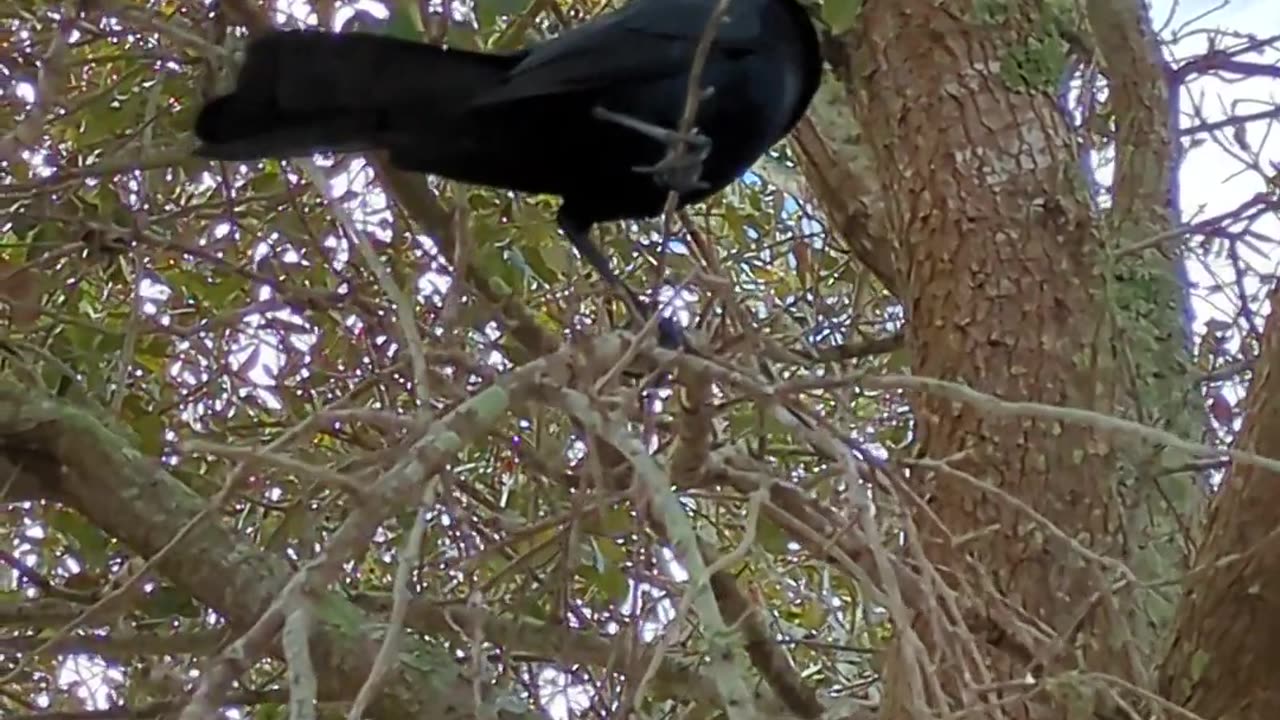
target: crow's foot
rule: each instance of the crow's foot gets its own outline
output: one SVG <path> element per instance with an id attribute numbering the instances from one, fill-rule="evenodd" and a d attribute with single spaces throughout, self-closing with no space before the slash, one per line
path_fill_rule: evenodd
<path id="1" fill-rule="evenodd" d="M 654 165 L 633 167 L 633 171 L 640 173 L 653 175 L 656 182 L 663 186 L 682 194 L 691 193 L 698 190 L 706 189 L 709 185 L 700 179 L 704 163 L 711 151 L 710 139 L 697 134 L 694 141 L 682 148 L 670 148 L 664 156 Z"/>
<path id="2" fill-rule="evenodd" d="M 657 183 L 683 194 L 707 188 L 708 184 L 700 180 L 703 164 L 711 152 L 711 139 L 696 131 L 684 133 L 601 107 L 594 107 L 594 117 L 621 125 L 667 145 L 669 149 L 658 162 L 649 166 L 632 167 L 635 172 L 652 175 Z M 700 101 L 709 98 L 714 92 L 714 88 L 708 88 L 703 91 Z"/>

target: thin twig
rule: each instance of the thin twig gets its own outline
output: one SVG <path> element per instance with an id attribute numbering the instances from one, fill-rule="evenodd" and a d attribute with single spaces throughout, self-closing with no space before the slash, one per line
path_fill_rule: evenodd
<path id="1" fill-rule="evenodd" d="M 359 230 L 350 214 L 343 206 L 328 194 L 323 173 L 313 160 L 300 158 L 299 163 L 312 183 L 328 205 L 366 265 L 373 273 L 383 291 L 394 307 L 405 345 L 403 349 L 409 356 L 414 379 L 414 394 L 422 412 L 429 413 L 430 394 L 425 360 L 423 354 L 424 344 L 418 329 L 413 295 L 404 293 L 399 287 L 388 269 L 372 246 L 367 235 Z"/>
<path id="2" fill-rule="evenodd" d="M 360 720 L 379 689 L 396 665 L 399 658 L 399 646 L 404 627 L 404 622 L 413 593 L 410 587 L 412 571 L 417 567 L 427 523 L 428 509 L 434 504 L 439 485 L 439 478 L 434 478 L 426 484 L 420 504 L 415 514 L 415 521 L 401 550 L 394 581 L 392 608 L 384 639 L 380 646 L 366 681 L 361 687 L 348 713 L 348 720 Z"/>

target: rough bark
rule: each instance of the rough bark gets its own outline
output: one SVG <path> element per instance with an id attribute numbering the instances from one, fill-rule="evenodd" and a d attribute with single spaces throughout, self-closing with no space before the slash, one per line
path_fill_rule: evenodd
<path id="1" fill-rule="evenodd" d="M 863 69 L 852 90 L 857 117 L 876 159 L 889 236 L 896 239 L 914 373 L 956 381 L 1003 398 L 1104 410 L 1113 408 L 1111 382 L 1098 358 L 1099 319 L 1104 315 L 1095 255 L 1100 246 L 1065 122 L 1055 104 L 1053 87 L 1010 85 L 1009 65 L 1039 27 L 1038 3 L 1005 3 L 999 23 L 976 17 L 969 2 L 871 1 L 864 8 L 854 67 Z M 1112 641 L 1124 625 L 1114 597 L 1101 593 L 1105 572 L 1070 545 L 1066 538 L 1100 555 L 1119 556 L 1118 515 L 1112 492 L 1112 447 L 1084 429 L 1028 418 L 992 418 L 926 395 L 914 399 L 922 457 L 947 464 L 911 478 L 926 505 L 912 512 L 919 540 L 944 581 L 985 597 L 989 604 L 1009 603 L 1059 642 L 1037 648 L 1046 678 L 1086 663 L 1091 670 L 1130 676 L 1135 670 Z M 1008 693 L 976 691 L 974 685 L 1018 682 L 1032 667 L 1000 651 L 992 638 L 976 638 L 978 659 L 958 649 L 964 645 L 922 611 L 916 629 L 936 667 L 940 688 L 896 665 L 886 717 L 916 717 L 925 703 L 958 708 L 999 701 L 1008 717 L 1065 717 L 1067 687 L 1055 700 L 1042 692 L 1011 702 Z M 1056 535 L 1010 502 L 1002 493 L 1028 504 L 1063 533 Z M 996 488 L 982 490 L 969 477 Z"/>
<path id="2" fill-rule="evenodd" d="M 1240 464 L 1232 468 L 1210 507 L 1205 533 L 1178 612 L 1169 656 L 1162 672 L 1162 693 L 1169 699 L 1204 718 L 1219 720 L 1270 720 L 1280 715 L 1280 590 L 1280 474 Z M 1236 446 L 1267 457 L 1280 457 L 1280 312 L 1280 284 L 1270 297 L 1271 310 L 1246 403 L 1243 423 Z"/>

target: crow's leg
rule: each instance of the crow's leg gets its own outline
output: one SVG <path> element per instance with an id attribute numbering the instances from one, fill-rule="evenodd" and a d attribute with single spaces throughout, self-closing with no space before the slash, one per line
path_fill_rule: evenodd
<path id="1" fill-rule="evenodd" d="M 592 114 L 597 118 L 621 125 L 666 144 L 669 149 L 655 165 L 633 167 L 635 172 L 653 175 L 657 182 L 679 193 L 687 193 L 706 188 L 707 184 L 700 180 L 702 167 L 711 150 L 711 140 L 697 131 L 683 133 L 601 107 L 595 107 Z M 715 88 L 708 88 L 703 91 L 700 101 L 710 97 Z"/>
<path id="2" fill-rule="evenodd" d="M 562 212 L 558 215 L 558 224 L 572 244 L 591 266 L 599 272 L 608 285 L 620 291 L 634 319 L 644 323 L 652 313 L 647 303 L 639 298 L 633 290 L 612 271 L 606 258 L 590 238 L 590 226 L 575 222 Z M 679 327 L 671 318 L 659 317 L 657 325 L 659 345 L 668 349 L 675 349 L 683 344 L 683 335 Z"/>

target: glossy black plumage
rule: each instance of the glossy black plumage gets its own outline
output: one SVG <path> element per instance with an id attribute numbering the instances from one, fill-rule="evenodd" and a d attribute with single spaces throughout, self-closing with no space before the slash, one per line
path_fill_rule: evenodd
<path id="1" fill-rule="evenodd" d="M 323 151 L 387 150 L 395 167 L 498 188 L 562 196 L 559 223 L 576 247 L 612 282 L 618 282 L 586 235 L 593 223 L 654 216 L 661 212 L 669 188 L 636 168 L 656 164 L 669 149 L 663 141 L 600 116 L 600 109 L 664 128 L 676 128 L 682 115 L 693 54 L 717 0 L 636 0 L 618 11 L 597 17 L 548 41 L 505 55 L 442 48 L 370 34 L 288 30 L 253 39 L 232 93 L 209 102 L 197 116 L 198 155 L 226 160 L 292 157 Z M 714 89 L 700 104 L 694 129 L 710 143 L 697 187 L 681 187 L 680 205 L 697 202 L 723 189 L 787 134 L 803 114 L 819 84 L 821 64 L 816 33 L 805 11 L 793 0 L 732 0 L 707 60 L 700 85 Z"/>

